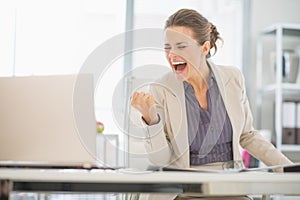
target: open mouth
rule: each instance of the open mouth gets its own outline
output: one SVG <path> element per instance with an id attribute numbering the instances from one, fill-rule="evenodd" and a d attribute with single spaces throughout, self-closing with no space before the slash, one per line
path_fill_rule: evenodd
<path id="1" fill-rule="evenodd" d="M 172 62 L 173 68 L 174 66 L 175 71 L 179 72 L 184 70 L 186 68 L 187 64 L 188 63 L 184 62 L 180 61 L 181 62 Z"/>

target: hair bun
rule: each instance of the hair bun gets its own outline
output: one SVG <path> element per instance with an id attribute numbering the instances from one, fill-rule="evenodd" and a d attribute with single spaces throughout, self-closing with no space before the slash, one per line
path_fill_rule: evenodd
<path id="1" fill-rule="evenodd" d="M 210 38 L 211 48 L 214 48 L 214 52 L 218 51 L 217 50 L 217 46 L 216 42 L 219 38 L 222 42 L 222 40 L 218 31 L 216 27 L 216 26 L 211 23 L 210 22 L 210 27 L 211 31 L 210 34 Z"/>
<path id="2" fill-rule="evenodd" d="M 216 26 L 211 23 L 210 29 L 211 29 L 210 35 L 211 35 L 210 39 L 211 37 L 211 42 L 213 43 L 217 42 L 216 41 L 219 37 L 219 32 L 217 30 Z"/>
<path id="3" fill-rule="evenodd" d="M 214 32 L 216 30 L 216 26 L 211 23 L 211 32 Z"/>

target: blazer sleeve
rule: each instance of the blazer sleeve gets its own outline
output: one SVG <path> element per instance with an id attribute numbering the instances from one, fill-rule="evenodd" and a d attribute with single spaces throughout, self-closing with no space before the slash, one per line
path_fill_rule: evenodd
<path id="1" fill-rule="evenodd" d="M 252 155 L 259 160 L 260 160 L 269 166 L 275 165 L 292 164 L 292 162 L 279 151 L 269 142 L 264 139 L 258 132 L 258 131 L 253 128 L 253 119 L 245 89 L 245 83 L 244 78 L 241 72 L 239 70 L 239 80 L 241 88 L 242 96 L 241 103 L 244 110 L 245 120 L 243 130 L 240 137 L 240 145 L 245 149 Z"/>

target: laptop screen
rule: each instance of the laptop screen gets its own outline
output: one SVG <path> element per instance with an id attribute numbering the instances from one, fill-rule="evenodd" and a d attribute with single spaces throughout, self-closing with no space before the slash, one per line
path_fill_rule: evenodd
<path id="1" fill-rule="evenodd" d="M 94 165 L 96 162 L 96 122 L 94 114 L 94 100 L 93 75 L 59 75 L 55 76 L 39 76 L 17 77 L 0 77 L 0 164 L 19 165 L 72 166 L 83 166 Z"/>

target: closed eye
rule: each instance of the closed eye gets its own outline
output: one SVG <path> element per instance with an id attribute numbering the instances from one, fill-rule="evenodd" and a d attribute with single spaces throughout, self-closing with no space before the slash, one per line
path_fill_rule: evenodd
<path id="1" fill-rule="evenodd" d="M 176 48 L 180 49 L 183 49 L 187 47 L 188 46 L 181 45 L 183 46 L 179 46 Z"/>

